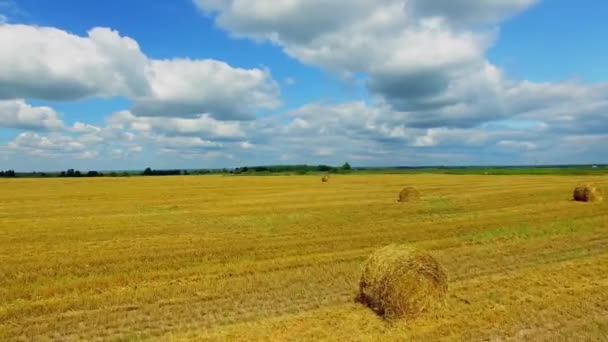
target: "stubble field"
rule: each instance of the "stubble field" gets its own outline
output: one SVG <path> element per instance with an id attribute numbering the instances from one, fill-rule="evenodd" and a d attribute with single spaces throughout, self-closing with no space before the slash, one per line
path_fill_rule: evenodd
<path id="1" fill-rule="evenodd" d="M 589 180 L 608 190 L 608 176 L 360 175 L 342 175 L 322 184 L 318 176 L 233 177 L 212 176 L 75 179 L 0 179 L 0 341 L 85 340 L 265 340 L 489 340 L 608 341 L 608 203 L 578 203 L 570 200 L 575 184 Z M 373 250 L 391 243 L 410 244 L 427 250 L 441 262 L 449 275 L 449 296 L 444 309 L 411 321 L 387 323 L 355 301 L 362 262 Z M 418 203 L 396 203 L 400 188 L 413 185 L 424 195 Z"/>

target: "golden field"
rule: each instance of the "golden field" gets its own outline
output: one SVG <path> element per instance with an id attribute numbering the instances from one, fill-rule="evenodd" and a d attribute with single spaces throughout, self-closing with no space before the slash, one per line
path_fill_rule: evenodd
<path id="1" fill-rule="evenodd" d="M 151 177 L 80 179 L 0 179 L 0 341 L 88 340 L 132 341 L 137 340 L 177 341 L 186 340 L 325 340 L 350 341 L 407 340 L 522 341 L 608 341 L 608 203 L 573 203 L 572 191 L 577 183 L 589 180 L 608 190 L 608 176 L 341 175 L 322 183 L 319 176 L 232 177 L 223 176 Z M 443 309 L 410 321 L 386 322 L 355 301 L 362 262 L 373 250 L 391 243 L 412 244 L 431 253 L 444 267 L 449 276 L 449 296 Z M 424 196 L 418 203 L 397 203 L 398 190 L 408 185 L 415 186 Z"/>

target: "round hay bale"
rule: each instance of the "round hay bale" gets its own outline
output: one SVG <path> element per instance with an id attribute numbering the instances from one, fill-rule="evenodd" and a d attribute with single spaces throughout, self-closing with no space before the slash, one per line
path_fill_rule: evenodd
<path id="1" fill-rule="evenodd" d="M 322 182 L 325 183 L 329 181 L 329 176 L 323 176 L 321 179 Z"/>
<path id="2" fill-rule="evenodd" d="M 406 187 L 400 191 L 399 196 L 398 202 L 408 202 L 417 200 L 421 197 L 419 191 L 412 187 Z"/>
<path id="3" fill-rule="evenodd" d="M 386 319 L 401 318 L 414 318 L 423 312 L 443 303 L 448 290 L 448 278 L 442 267 L 431 255 L 406 246 L 391 245 L 378 250 L 371 255 L 364 264 L 363 271 L 360 281 L 360 291 L 357 300 L 371 308 Z"/>
<path id="4" fill-rule="evenodd" d="M 602 194 L 599 188 L 592 184 L 586 184 L 584 185 L 580 185 L 575 188 L 573 194 L 573 200 L 581 202 L 599 202 L 603 200 Z"/>

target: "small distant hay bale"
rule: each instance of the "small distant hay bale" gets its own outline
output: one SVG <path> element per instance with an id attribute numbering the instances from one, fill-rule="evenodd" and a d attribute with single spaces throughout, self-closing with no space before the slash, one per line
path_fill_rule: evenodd
<path id="1" fill-rule="evenodd" d="M 418 200 L 420 197 L 420 192 L 414 188 L 412 187 L 406 187 L 400 191 L 399 196 L 398 202 L 408 202 Z"/>
<path id="2" fill-rule="evenodd" d="M 329 176 L 323 176 L 321 179 L 322 182 L 325 183 L 329 181 Z"/>
<path id="3" fill-rule="evenodd" d="M 602 194 L 599 188 L 592 184 L 586 184 L 584 185 L 580 185 L 575 188 L 573 194 L 573 200 L 581 202 L 599 202 L 603 200 Z"/>
<path id="4" fill-rule="evenodd" d="M 405 246 L 391 245 L 378 250 L 371 255 L 364 264 L 363 271 L 360 281 L 360 290 L 357 301 L 366 305 L 386 319 L 414 318 L 425 311 L 433 309 L 444 303 L 448 288 L 448 278 L 442 267 L 430 254 Z"/>

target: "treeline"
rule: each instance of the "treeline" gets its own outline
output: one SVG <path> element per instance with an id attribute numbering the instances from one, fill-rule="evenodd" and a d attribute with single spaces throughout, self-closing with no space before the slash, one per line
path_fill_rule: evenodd
<path id="1" fill-rule="evenodd" d="M 236 175 L 243 174 L 270 174 L 279 173 L 304 174 L 317 172 L 334 173 L 343 173 L 348 172 L 352 169 L 349 163 L 346 163 L 340 167 L 335 167 L 327 165 L 286 165 L 264 166 L 247 166 L 230 169 L 226 168 L 218 169 L 197 169 L 193 170 L 171 169 L 160 169 L 156 170 L 149 167 L 142 171 L 124 171 L 120 172 L 112 171 L 105 173 L 99 171 L 91 170 L 86 172 L 75 169 L 68 169 L 64 171 L 56 172 L 39 172 L 17 173 L 14 170 L 0 171 L 0 177 L 22 177 L 26 178 L 37 177 L 60 177 L 69 178 L 92 177 L 119 177 L 142 176 L 166 176 L 189 175 L 228 174 Z"/>
<path id="2" fill-rule="evenodd" d="M 59 177 L 104 177 L 103 173 L 96 171 L 89 171 L 86 173 L 81 173 L 79 170 L 69 169 L 65 171 L 61 171 L 59 174 Z"/>
<path id="3" fill-rule="evenodd" d="M 311 172 L 319 172 L 336 173 L 350 171 L 352 168 L 348 162 L 340 167 L 336 167 L 325 165 L 287 165 L 265 166 L 242 167 L 234 169 L 234 173 L 238 174 L 245 173 L 290 173 L 305 174 Z"/>
<path id="4" fill-rule="evenodd" d="M 118 173 L 116 172 L 110 172 L 107 174 L 97 171 L 93 170 L 85 172 L 73 169 L 68 169 L 68 170 L 57 172 L 22 172 L 18 173 L 13 170 L 0 171 L 0 177 L 6 177 L 4 178 L 12 177 L 33 178 L 56 177 L 74 178 L 83 177 L 105 177 L 103 176 L 119 177 L 130 176 L 131 174 L 127 172 Z"/>
<path id="5" fill-rule="evenodd" d="M 178 169 L 172 170 L 154 170 L 150 168 L 146 168 L 142 174 L 142 175 L 147 176 L 167 176 L 180 175 L 185 174 L 187 176 L 188 172 L 187 170 L 183 170 L 183 171 Z"/>
<path id="6" fill-rule="evenodd" d="M 6 171 L 0 171 L 0 177 L 9 178 L 16 177 L 16 174 L 14 170 L 8 170 Z"/>

